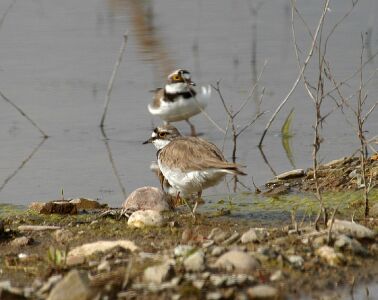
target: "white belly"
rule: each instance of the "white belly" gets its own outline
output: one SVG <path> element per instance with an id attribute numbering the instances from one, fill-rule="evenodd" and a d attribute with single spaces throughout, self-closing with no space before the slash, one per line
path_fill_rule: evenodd
<path id="1" fill-rule="evenodd" d="M 193 116 L 200 113 L 207 105 L 206 100 L 210 95 L 212 91 L 203 87 L 202 92 L 197 95 L 196 100 L 192 98 L 186 98 L 180 97 L 173 102 L 168 102 L 162 101 L 160 107 L 154 107 L 150 104 L 148 107 L 149 111 L 152 115 L 156 115 L 165 121 L 170 122 L 174 122 L 188 119 Z"/>
<path id="2" fill-rule="evenodd" d="M 218 184 L 221 180 L 227 173 L 223 170 L 215 169 L 211 169 L 196 171 L 183 172 L 177 169 L 172 169 L 168 168 L 161 164 L 160 160 L 158 160 L 159 167 L 164 176 L 168 181 L 171 186 L 176 190 L 180 191 L 183 196 L 188 196 L 201 191 L 207 188 Z"/>

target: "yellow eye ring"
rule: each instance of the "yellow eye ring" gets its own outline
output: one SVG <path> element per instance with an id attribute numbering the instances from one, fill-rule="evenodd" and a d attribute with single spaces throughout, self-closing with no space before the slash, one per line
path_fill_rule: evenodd
<path id="1" fill-rule="evenodd" d="M 174 74 L 172 78 L 174 79 L 172 80 L 179 81 L 181 79 L 180 75 L 176 74 L 175 75 Z"/>

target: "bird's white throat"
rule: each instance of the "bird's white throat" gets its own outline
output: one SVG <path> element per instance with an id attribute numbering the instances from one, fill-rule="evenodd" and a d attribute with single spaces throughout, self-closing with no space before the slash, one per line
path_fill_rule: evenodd
<path id="1" fill-rule="evenodd" d="M 175 94 L 179 93 L 188 92 L 189 91 L 188 87 L 186 83 L 178 82 L 180 83 L 173 83 L 165 85 L 165 89 L 166 93 L 171 94 Z"/>
<path id="2" fill-rule="evenodd" d="M 157 150 L 159 150 L 163 148 L 171 142 L 168 140 L 158 139 L 153 140 L 152 142 Z"/>

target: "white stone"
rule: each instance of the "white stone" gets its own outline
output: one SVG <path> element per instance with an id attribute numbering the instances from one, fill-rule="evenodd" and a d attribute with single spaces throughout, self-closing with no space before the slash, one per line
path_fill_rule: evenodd
<path id="1" fill-rule="evenodd" d="M 259 241 L 256 231 L 252 228 L 250 229 L 244 233 L 243 234 L 241 237 L 241 241 L 243 244 L 251 242 L 255 242 Z"/>
<path id="2" fill-rule="evenodd" d="M 205 256 L 202 250 L 199 250 L 195 252 L 187 257 L 184 261 L 184 266 L 186 270 L 186 271 L 197 272 L 203 271 L 205 268 Z"/>
<path id="3" fill-rule="evenodd" d="M 156 227 L 164 225 L 164 221 L 163 217 L 159 211 L 151 210 L 141 210 L 133 212 L 128 220 L 128 226 L 136 227 L 138 228 L 142 228 L 148 226 Z"/>
<path id="4" fill-rule="evenodd" d="M 174 250 L 174 256 L 178 257 L 182 257 L 186 256 L 195 249 L 194 248 L 194 247 L 190 245 L 178 245 Z"/>
<path id="5" fill-rule="evenodd" d="M 291 255 L 287 257 L 287 258 L 290 263 L 291 264 L 296 267 L 301 267 L 303 265 L 304 261 L 304 260 L 301 256 L 295 255 Z"/>
<path id="6" fill-rule="evenodd" d="M 166 263 L 168 262 L 162 264 L 154 266 L 149 267 L 144 270 L 143 279 L 147 282 L 151 282 L 159 284 L 170 279 L 174 274 L 174 271 L 172 266 L 170 262 Z"/>
<path id="7" fill-rule="evenodd" d="M 134 251 L 135 251 L 139 248 L 134 244 L 134 242 L 127 240 L 118 240 L 116 241 L 99 241 L 82 245 L 75 248 L 68 252 L 67 260 L 68 258 L 77 256 L 82 257 L 90 256 L 96 252 L 104 252 L 109 250 L 115 247 L 121 247 L 127 250 Z"/>
<path id="8" fill-rule="evenodd" d="M 278 296 L 278 290 L 275 288 L 268 285 L 259 285 L 248 289 L 247 292 L 249 299 L 276 299 Z"/>

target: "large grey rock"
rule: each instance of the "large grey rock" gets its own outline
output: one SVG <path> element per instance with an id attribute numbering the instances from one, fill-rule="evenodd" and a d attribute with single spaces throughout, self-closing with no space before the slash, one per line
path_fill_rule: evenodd
<path id="1" fill-rule="evenodd" d="M 358 239 L 363 239 L 365 238 L 370 239 L 374 239 L 375 235 L 375 232 L 368 228 L 362 225 L 348 221 L 344 220 L 340 220 L 336 219 L 333 224 L 332 231 L 337 233 L 344 234 L 351 236 Z M 328 223 L 329 227 L 331 223 L 331 219 Z"/>
<path id="2" fill-rule="evenodd" d="M 71 270 L 60 282 L 56 284 L 54 288 L 51 291 L 47 299 L 48 300 L 86 300 L 93 299 L 93 292 L 90 286 L 90 282 L 88 277 L 86 273 L 75 270 Z"/>
<path id="3" fill-rule="evenodd" d="M 250 288 L 247 291 L 247 293 L 249 297 L 249 299 L 279 299 L 279 297 L 278 290 L 275 288 L 268 285 L 257 285 L 257 286 Z"/>
<path id="4" fill-rule="evenodd" d="M 150 210 L 163 211 L 170 210 L 170 207 L 168 203 L 168 198 L 166 194 L 158 188 L 149 186 L 145 186 L 137 189 L 130 194 L 123 204 L 122 207 L 126 209 L 137 210 Z"/>
<path id="5" fill-rule="evenodd" d="M 199 250 L 197 251 L 185 258 L 184 263 L 184 264 L 186 271 L 197 272 L 203 271 L 205 268 L 205 256 L 202 250 Z"/>
<path id="6" fill-rule="evenodd" d="M 174 270 L 172 264 L 169 262 L 167 262 L 162 264 L 154 266 L 149 267 L 144 270 L 144 274 L 143 277 L 144 281 L 149 282 L 151 282 L 159 284 L 170 279 L 174 276 Z"/>
<path id="7" fill-rule="evenodd" d="M 137 227 L 137 228 L 150 227 L 158 227 L 164 225 L 164 220 L 162 215 L 159 211 L 153 210 L 139 210 L 132 213 L 128 220 L 128 226 Z"/>
<path id="8" fill-rule="evenodd" d="M 257 259 L 246 253 L 241 251 L 236 250 L 232 250 L 219 257 L 215 264 L 215 267 L 234 270 L 239 273 L 248 273 L 256 270 L 260 265 Z"/>

